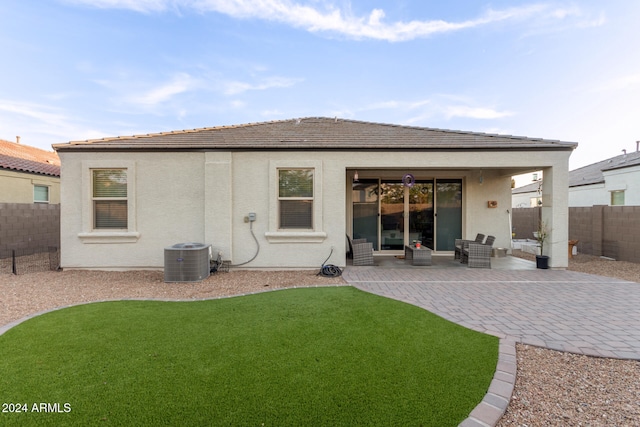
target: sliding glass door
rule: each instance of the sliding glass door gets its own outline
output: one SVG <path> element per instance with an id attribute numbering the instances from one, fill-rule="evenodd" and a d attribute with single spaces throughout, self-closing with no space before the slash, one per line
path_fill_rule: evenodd
<path id="1" fill-rule="evenodd" d="M 380 185 L 381 192 L 380 205 L 380 217 L 381 243 L 380 250 L 404 250 L 404 242 L 405 220 L 404 216 L 405 208 L 405 188 L 401 183 L 393 182 L 386 182 L 382 181 Z"/>
<path id="2" fill-rule="evenodd" d="M 436 251 L 453 251 L 455 247 L 454 243 L 456 238 L 461 238 L 462 234 L 462 180 L 437 180 L 436 185 L 437 216 L 436 237 Z"/>
<path id="3" fill-rule="evenodd" d="M 416 241 L 420 241 L 422 245 L 434 250 L 434 196 L 433 189 L 434 185 L 432 181 L 430 182 L 416 182 L 408 191 L 409 234 L 408 243 L 411 244 Z"/>
<path id="4" fill-rule="evenodd" d="M 462 225 L 462 180 L 424 180 L 415 182 L 410 188 L 396 181 L 369 179 L 353 183 L 353 238 L 364 238 L 373 243 L 374 250 L 395 252 L 404 250 L 404 246 L 420 241 L 424 246 L 437 251 L 453 251 L 455 239 L 461 237 Z"/>
<path id="5" fill-rule="evenodd" d="M 379 183 L 377 179 L 375 180 L 362 180 L 353 184 L 352 190 L 353 206 L 353 239 L 359 239 L 364 238 L 373 243 L 373 248 L 378 251 L 378 219 L 379 205 L 378 192 Z"/>

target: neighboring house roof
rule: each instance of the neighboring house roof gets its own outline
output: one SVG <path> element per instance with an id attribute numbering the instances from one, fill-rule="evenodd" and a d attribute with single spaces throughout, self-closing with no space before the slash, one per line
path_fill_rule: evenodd
<path id="1" fill-rule="evenodd" d="M 569 172 L 569 188 L 595 184 L 601 184 L 605 182 L 604 176 L 603 172 L 618 169 L 640 165 L 640 151 L 621 155 L 579 168 Z M 536 182 L 512 189 L 512 194 L 519 194 L 537 191 L 539 183 Z"/>
<path id="2" fill-rule="evenodd" d="M 541 180 L 523 186 L 512 189 L 512 194 L 517 194 L 533 192 L 537 192 L 539 188 L 542 183 L 542 180 Z"/>
<path id="3" fill-rule="evenodd" d="M 628 154 L 624 154 L 589 165 L 569 172 L 569 187 L 574 187 L 601 183 L 605 183 L 603 172 L 610 170 L 640 165 L 640 152 L 636 151 Z"/>
<path id="4" fill-rule="evenodd" d="M 56 151 L 103 150 L 170 150 L 227 149 L 276 150 L 289 149 L 412 149 L 434 149 L 438 150 L 459 149 L 508 149 L 573 150 L 578 143 L 522 137 L 384 124 L 334 118 L 311 117 L 307 118 L 215 127 L 142 135 L 118 137 L 73 142 L 53 145 Z"/>
<path id="5" fill-rule="evenodd" d="M 46 151 L 41 149 L 4 140 L 0 140 L 0 169 L 5 169 L 29 173 L 60 177 L 60 160 L 57 153 Z"/>

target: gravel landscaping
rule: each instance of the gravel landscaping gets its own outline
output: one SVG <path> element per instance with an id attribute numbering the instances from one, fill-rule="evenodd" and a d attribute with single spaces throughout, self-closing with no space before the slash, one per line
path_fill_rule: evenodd
<path id="1" fill-rule="evenodd" d="M 638 426 L 640 422 L 640 361 L 599 358 L 561 352 L 525 345 L 517 344 L 517 370 L 515 387 L 509 407 L 497 426 L 604 426 Z M 579 254 L 570 259 L 569 270 L 617 278 L 630 281 L 640 281 L 640 264 L 606 259 Z M 534 260 L 536 256 L 514 250 L 514 255 L 527 259 Z"/>
<path id="2" fill-rule="evenodd" d="M 524 345 L 517 345 L 518 362 L 516 384 L 510 405 L 497 426 L 636 426 L 640 417 L 640 361 L 604 359 L 565 353 Z M 86 302 L 120 299 L 192 300 L 232 296 L 290 287 L 347 285 L 343 279 L 317 276 L 317 271 L 233 271 L 229 273 L 217 273 L 202 282 L 192 283 L 164 283 L 162 271 L 109 272 L 97 271 L 64 271 L 34 273 L 22 275 L 0 274 L 0 329 L 26 316 L 55 308 Z M 607 260 L 579 254 L 570 260 L 570 270 L 619 278 L 630 281 L 640 281 L 640 264 Z M 516 251 L 515 255 L 525 258 L 532 256 Z"/>

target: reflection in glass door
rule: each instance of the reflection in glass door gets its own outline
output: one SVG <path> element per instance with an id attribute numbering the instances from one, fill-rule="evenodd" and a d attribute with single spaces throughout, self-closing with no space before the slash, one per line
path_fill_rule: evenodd
<path id="1" fill-rule="evenodd" d="M 408 244 L 412 244 L 416 241 L 420 241 L 422 245 L 434 250 L 434 216 L 433 193 L 433 182 L 416 182 L 411 188 L 407 189 L 409 202 L 409 229 Z"/>
<path id="2" fill-rule="evenodd" d="M 378 179 L 374 180 L 363 180 L 353 183 L 352 189 L 353 205 L 353 239 L 366 238 L 368 242 L 372 242 L 374 250 L 378 250 Z"/>
<path id="3" fill-rule="evenodd" d="M 404 199 L 404 192 L 405 188 L 402 183 L 392 182 L 382 182 L 380 187 L 381 191 L 380 202 L 380 206 L 381 250 L 404 250 Z"/>
<path id="4" fill-rule="evenodd" d="M 436 242 L 436 251 L 453 251 L 455 247 L 454 243 L 456 238 L 461 238 L 462 234 L 462 180 L 436 180 L 436 207 L 437 211 Z"/>

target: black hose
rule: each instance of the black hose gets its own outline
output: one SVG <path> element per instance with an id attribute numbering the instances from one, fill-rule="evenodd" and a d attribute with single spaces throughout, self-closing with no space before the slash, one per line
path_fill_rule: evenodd
<path id="1" fill-rule="evenodd" d="M 332 247 L 329 256 L 325 260 L 322 265 L 320 271 L 316 274 L 325 277 L 338 277 L 342 275 L 342 270 L 337 266 L 330 264 L 325 264 L 331 256 L 333 252 L 333 248 Z"/>

